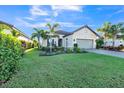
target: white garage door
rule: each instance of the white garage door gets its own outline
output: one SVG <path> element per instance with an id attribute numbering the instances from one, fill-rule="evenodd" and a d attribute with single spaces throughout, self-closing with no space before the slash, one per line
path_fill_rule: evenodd
<path id="1" fill-rule="evenodd" d="M 77 43 L 79 48 L 85 48 L 86 49 L 93 48 L 93 40 L 91 39 L 77 39 Z"/>

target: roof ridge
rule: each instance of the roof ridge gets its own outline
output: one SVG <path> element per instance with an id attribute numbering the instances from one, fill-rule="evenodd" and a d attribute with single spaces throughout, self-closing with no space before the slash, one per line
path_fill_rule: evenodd
<path id="1" fill-rule="evenodd" d="M 75 30 L 70 34 L 68 35 L 71 35 L 76 32 L 83 28 L 85 28 L 85 27 L 89 29 L 96 35 L 99 37 L 101 36 L 97 34 L 99 33 L 97 33 L 93 30 L 86 24 L 87 25 L 84 25 Z M 67 34 L 65 37 L 68 36 Z"/>

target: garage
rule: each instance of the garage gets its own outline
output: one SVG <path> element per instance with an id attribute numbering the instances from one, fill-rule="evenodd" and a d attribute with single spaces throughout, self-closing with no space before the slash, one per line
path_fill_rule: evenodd
<path id="1" fill-rule="evenodd" d="M 91 39 L 77 39 L 77 43 L 79 48 L 83 48 L 88 49 L 93 48 L 93 40 Z"/>

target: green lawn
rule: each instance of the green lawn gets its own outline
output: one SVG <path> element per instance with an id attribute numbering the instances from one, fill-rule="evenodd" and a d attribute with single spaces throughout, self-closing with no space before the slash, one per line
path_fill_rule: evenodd
<path id="1" fill-rule="evenodd" d="M 14 77 L 5 84 L 4 84 L 0 87 L 124 87 L 124 59 L 119 58 L 115 57 L 100 55 L 92 53 L 74 54 L 64 54 L 52 56 L 38 56 L 39 52 L 35 50 L 31 50 L 33 51 L 28 51 L 22 60 L 20 70 Z"/>

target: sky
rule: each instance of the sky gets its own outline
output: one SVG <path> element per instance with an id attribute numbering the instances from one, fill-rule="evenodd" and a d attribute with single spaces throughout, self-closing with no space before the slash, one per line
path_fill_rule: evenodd
<path id="1" fill-rule="evenodd" d="M 0 8 L 0 21 L 3 21 L 13 25 L 29 36 L 34 32 L 33 28 L 38 28 L 47 30 L 46 25 L 46 23 L 53 23 L 51 24 L 57 23 L 61 26 L 58 27 L 58 30 L 62 30 L 66 31 L 71 32 L 75 30 L 84 25 L 88 25 L 89 27 L 95 31 L 97 31 L 96 29 L 100 27 L 101 27 L 104 22 L 110 22 L 114 24 L 120 22 L 124 22 L 124 6 L 106 5 L 81 5 L 83 6 L 71 5 L 62 6 L 60 5 L 40 5 L 42 6 L 36 5 L 38 6 L 22 5 L 1 5 Z"/>

